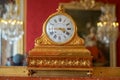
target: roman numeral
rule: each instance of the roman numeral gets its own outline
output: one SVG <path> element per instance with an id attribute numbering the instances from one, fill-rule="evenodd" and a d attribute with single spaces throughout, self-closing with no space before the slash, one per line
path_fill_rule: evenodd
<path id="1" fill-rule="evenodd" d="M 53 36 L 56 40 L 57 36 L 56 35 Z"/>
<path id="2" fill-rule="evenodd" d="M 64 37 L 65 38 L 66 38 L 65 34 Z"/>
<path id="3" fill-rule="evenodd" d="M 66 19 L 62 22 L 65 23 Z"/>
<path id="4" fill-rule="evenodd" d="M 67 28 L 67 30 L 71 30 L 71 28 Z"/>
<path id="5" fill-rule="evenodd" d="M 61 20 L 63 19 L 59 18 L 59 22 L 63 21 Z"/>
<path id="6" fill-rule="evenodd" d="M 58 20 L 54 19 L 54 22 L 57 23 L 57 21 Z"/>
<path id="7" fill-rule="evenodd" d="M 50 35 L 53 35 L 54 32 L 50 32 Z"/>
<path id="8" fill-rule="evenodd" d="M 52 23 L 50 23 L 50 25 L 55 25 Z"/>
<path id="9" fill-rule="evenodd" d="M 70 35 L 70 33 L 68 32 L 65 33 L 68 35 Z"/>
<path id="10" fill-rule="evenodd" d="M 70 25 L 70 23 L 67 23 L 66 26 Z"/>

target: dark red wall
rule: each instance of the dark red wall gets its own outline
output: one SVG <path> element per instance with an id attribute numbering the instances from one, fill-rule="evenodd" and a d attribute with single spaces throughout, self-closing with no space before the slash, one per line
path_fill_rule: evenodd
<path id="1" fill-rule="evenodd" d="M 43 23 L 49 15 L 56 11 L 57 8 L 59 3 L 62 2 L 69 2 L 73 0 L 27 0 L 27 14 L 26 18 L 27 16 L 26 20 L 27 24 L 26 22 L 26 52 L 27 52 L 34 47 L 34 42 L 35 38 L 36 38 L 41 35 L 42 31 L 42 27 Z M 112 3 L 116 4 L 116 7 L 117 19 L 120 24 L 120 6 L 119 8 L 120 4 L 120 1 L 118 0 L 95 0 L 97 1 L 101 1 L 105 3 Z M 117 43 L 117 63 L 119 67 L 120 65 L 120 57 L 119 59 L 120 53 L 120 38 L 119 36 Z"/>

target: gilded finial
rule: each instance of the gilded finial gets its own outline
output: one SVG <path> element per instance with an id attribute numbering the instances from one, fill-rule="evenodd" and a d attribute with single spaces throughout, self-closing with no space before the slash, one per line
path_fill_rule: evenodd
<path id="1" fill-rule="evenodd" d="M 63 5 L 59 5 L 61 6 L 58 6 L 57 11 L 60 12 L 64 12 Z"/>

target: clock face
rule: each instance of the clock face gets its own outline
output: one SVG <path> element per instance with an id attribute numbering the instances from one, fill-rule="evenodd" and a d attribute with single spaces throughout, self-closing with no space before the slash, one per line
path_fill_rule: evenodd
<path id="1" fill-rule="evenodd" d="M 49 18 L 45 26 L 45 32 L 51 41 L 52 39 L 52 42 L 54 42 L 58 44 L 63 44 L 71 40 L 74 35 L 75 31 L 75 28 L 73 20 L 68 16 L 62 14 L 58 14 L 56 15 L 55 15 Z"/>

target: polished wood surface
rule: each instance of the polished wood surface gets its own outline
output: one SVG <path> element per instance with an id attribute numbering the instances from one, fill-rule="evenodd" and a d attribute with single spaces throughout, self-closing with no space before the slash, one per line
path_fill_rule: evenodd
<path id="1" fill-rule="evenodd" d="M 120 67 L 94 67 L 93 71 L 93 75 L 91 76 L 96 77 L 120 77 Z"/>
<path id="2" fill-rule="evenodd" d="M 92 77 L 119 77 L 120 79 L 120 67 L 94 67 L 93 70 L 91 78 Z M 22 77 L 20 76 L 25 77 L 29 77 L 28 74 L 28 69 L 29 68 L 25 67 L 20 66 L 22 67 L 19 67 L 15 66 L 17 67 L 13 66 L 11 67 L 0 67 L 0 76 L 7 76 L 5 77 L 10 76 L 15 76 L 13 77 L 17 76 L 15 77 Z M 73 77 L 75 74 L 72 74 Z M 46 76 L 49 77 L 49 75 Z"/>
<path id="3" fill-rule="evenodd" d="M 120 80 L 120 78 L 116 77 L 111 77 L 113 78 L 109 77 L 0 77 L 0 80 Z"/>

